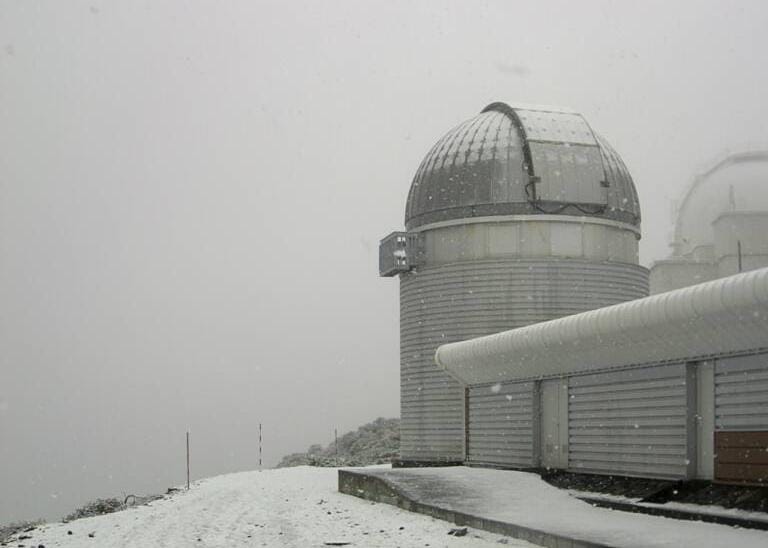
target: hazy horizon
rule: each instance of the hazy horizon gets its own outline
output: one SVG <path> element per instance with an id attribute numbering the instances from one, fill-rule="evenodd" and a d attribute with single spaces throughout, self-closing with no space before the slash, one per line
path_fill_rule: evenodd
<path id="1" fill-rule="evenodd" d="M 258 423 L 264 423 L 264 465 L 272 466 L 285 454 L 301 450 L 377 418 L 399 416 L 398 280 L 377 277 L 378 239 L 402 227 L 407 191 L 422 157 L 443 134 L 493 101 L 563 105 L 576 110 L 617 149 L 636 181 L 642 209 L 641 264 L 667 256 L 672 206 L 693 177 L 725 152 L 768 147 L 768 77 L 763 72 L 768 6 L 760 1 L 620 4 L 615 2 L 316 2 L 56 2 L 7 0 L 0 3 L 0 475 L 0 523 L 40 517 L 57 519 L 86 501 L 102 497 L 159 492 L 184 481 L 184 433 L 191 430 L 193 479 L 258 466 Z"/>

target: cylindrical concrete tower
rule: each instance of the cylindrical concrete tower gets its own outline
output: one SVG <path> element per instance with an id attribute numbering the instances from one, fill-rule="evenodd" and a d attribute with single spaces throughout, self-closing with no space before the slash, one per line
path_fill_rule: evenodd
<path id="1" fill-rule="evenodd" d="M 380 275 L 400 277 L 401 369 L 401 462 L 464 462 L 465 397 L 463 388 L 434 365 L 434 352 L 439 345 L 501 331 L 642 297 L 648 294 L 648 271 L 638 264 L 640 209 L 633 181 L 619 156 L 577 113 L 546 107 L 519 107 L 493 102 L 478 115 L 448 132 L 429 152 L 414 177 L 406 205 L 405 232 L 394 232 L 382 240 L 380 248 Z"/>

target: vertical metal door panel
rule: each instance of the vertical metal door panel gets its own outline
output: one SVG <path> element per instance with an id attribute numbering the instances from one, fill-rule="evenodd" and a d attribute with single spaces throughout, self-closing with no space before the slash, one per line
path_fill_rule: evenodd
<path id="1" fill-rule="evenodd" d="M 469 463 L 524 468 L 533 466 L 533 383 L 501 383 L 490 386 L 471 387 L 469 391 L 468 414 L 468 449 L 467 454 Z"/>
<path id="2" fill-rule="evenodd" d="M 697 477 L 711 480 L 714 476 L 714 433 L 715 411 L 714 365 L 712 361 L 699 363 L 697 373 L 697 436 Z"/>
<path id="3" fill-rule="evenodd" d="M 679 478 L 687 477 L 689 462 L 688 453 L 687 377 L 684 364 L 671 365 L 573 377 L 569 378 L 569 468 L 575 471 L 605 474 Z"/>
<path id="4" fill-rule="evenodd" d="M 768 353 L 717 360 L 715 367 L 715 426 L 717 430 L 733 430 L 752 431 L 768 430 Z"/>
<path id="5" fill-rule="evenodd" d="M 569 397 L 567 379 L 549 379 L 541 381 L 540 392 L 540 443 L 541 467 L 563 469 L 568 467 L 568 403 Z"/>

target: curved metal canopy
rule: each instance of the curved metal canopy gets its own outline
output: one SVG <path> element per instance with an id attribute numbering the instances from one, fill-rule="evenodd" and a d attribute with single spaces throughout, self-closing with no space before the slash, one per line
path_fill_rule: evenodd
<path id="1" fill-rule="evenodd" d="M 439 346 L 435 355 L 436 363 L 461 382 L 469 385 L 584 372 L 614 367 L 691 360 L 768 348 L 768 267 L 653 296 L 475 339 Z"/>

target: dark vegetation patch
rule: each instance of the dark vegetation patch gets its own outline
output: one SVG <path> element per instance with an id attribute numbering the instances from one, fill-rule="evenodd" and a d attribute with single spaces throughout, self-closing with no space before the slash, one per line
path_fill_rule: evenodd
<path id="1" fill-rule="evenodd" d="M 398 456 L 400 441 L 399 429 L 400 425 L 400 420 L 396 418 L 379 418 L 374 421 L 364 425 L 356 430 L 344 434 L 338 438 L 338 449 L 335 442 L 331 441 L 325 448 L 318 444 L 310 446 L 305 453 L 296 453 L 285 456 L 276 467 L 279 468 L 306 465 L 326 467 L 345 466 L 360 466 L 389 463 Z"/>
<path id="2" fill-rule="evenodd" d="M 593 492 L 638 499 L 643 499 L 677 483 L 663 480 L 610 475 L 580 474 L 554 470 L 541 472 L 541 477 L 547 482 L 554 486 L 564 489 L 572 489 L 578 491 Z"/>
<path id="3" fill-rule="evenodd" d="M 709 482 L 693 482 L 703 484 L 696 489 L 681 490 L 679 495 L 670 500 L 681 502 L 700 504 L 714 504 L 729 508 L 736 508 L 751 511 L 768 512 L 768 487 L 762 486 L 747 486 L 716 484 Z"/>
<path id="4" fill-rule="evenodd" d="M 107 514 L 124 510 L 130 507 L 147 504 L 164 496 L 154 495 L 142 496 L 128 495 L 122 500 L 115 498 L 98 499 L 85 504 L 63 518 L 62 522 L 65 523 L 84 518 Z M 0 525 L 0 546 L 5 546 L 12 540 L 21 540 L 32 537 L 26 535 L 45 523 L 44 519 L 32 521 L 20 521 L 5 525 Z M 177 490 L 169 489 L 167 495 Z"/>
<path id="5" fill-rule="evenodd" d="M 126 507 L 123 502 L 115 498 L 109 498 L 105 499 L 99 499 L 87 503 L 66 516 L 63 520 L 65 523 L 79 519 L 107 514 L 122 510 Z"/>
<path id="6" fill-rule="evenodd" d="M 706 505 L 715 505 L 748 511 L 768 512 L 768 487 L 762 486 L 720 484 L 700 480 L 684 481 L 675 481 L 607 475 L 580 474 L 557 471 L 546 471 L 541 474 L 543 479 L 556 487 L 578 491 L 605 494 L 637 499 L 641 502 L 661 504 L 672 502 Z"/>
<path id="7" fill-rule="evenodd" d="M 6 543 L 11 540 L 11 538 L 17 535 L 23 536 L 24 533 L 28 533 L 33 531 L 40 525 L 44 524 L 44 520 L 34 520 L 30 521 L 18 521 L 4 526 L 0 525 L 0 543 Z"/>

